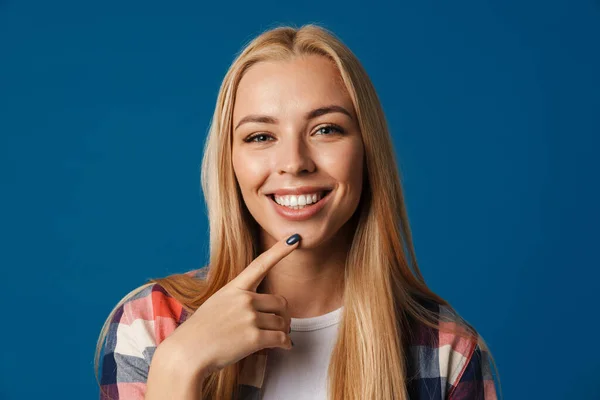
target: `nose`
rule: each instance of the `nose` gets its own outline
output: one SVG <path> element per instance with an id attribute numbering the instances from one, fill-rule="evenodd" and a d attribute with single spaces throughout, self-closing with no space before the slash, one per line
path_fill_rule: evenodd
<path id="1" fill-rule="evenodd" d="M 294 175 L 299 175 L 303 173 L 313 172 L 315 168 L 315 164 L 311 156 L 310 150 L 302 139 L 296 137 L 281 141 L 277 154 L 277 170 L 279 174 L 288 173 Z"/>

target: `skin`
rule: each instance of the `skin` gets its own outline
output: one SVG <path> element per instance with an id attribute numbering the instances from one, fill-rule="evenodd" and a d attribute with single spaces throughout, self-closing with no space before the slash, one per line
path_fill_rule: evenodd
<path id="1" fill-rule="evenodd" d="M 362 190 L 364 148 L 353 104 L 335 64 L 321 55 L 296 56 L 290 60 L 261 62 L 252 66 L 241 79 L 236 94 L 233 115 L 232 159 L 234 171 L 246 206 L 260 227 L 261 252 L 272 247 L 276 242 L 297 232 L 303 237 L 298 248 L 270 269 L 257 291 L 263 293 L 278 294 L 287 298 L 290 316 L 296 318 L 306 318 L 325 314 L 342 306 L 344 265 L 353 232 L 348 229 L 347 222 L 357 209 Z M 330 186 L 334 188 L 329 203 L 318 213 L 306 221 L 290 221 L 277 214 L 270 199 L 264 194 L 278 189 L 305 185 Z M 343 107 L 349 115 L 342 112 L 330 112 L 308 120 L 306 114 L 315 109 L 333 105 Z M 249 115 L 269 116 L 276 121 L 251 121 L 238 124 Z M 331 124 L 337 125 L 343 131 L 339 133 Z M 244 142 L 252 136 L 253 141 Z"/>

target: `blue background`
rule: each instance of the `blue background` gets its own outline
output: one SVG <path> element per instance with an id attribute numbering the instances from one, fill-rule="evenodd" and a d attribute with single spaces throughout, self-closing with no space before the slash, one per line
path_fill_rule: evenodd
<path id="1" fill-rule="evenodd" d="M 3 322 L 1 330 L 0 399 L 98 398 L 92 363 L 97 336 L 107 314 L 120 298 L 149 278 L 187 271 L 203 265 L 207 256 L 207 222 L 199 180 L 202 148 L 220 82 L 236 52 L 256 34 L 282 23 L 320 23 L 335 32 L 361 59 L 379 92 L 394 137 L 420 266 L 429 284 L 481 332 L 497 359 L 506 399 L 600 399 L 597 295 L 599 287 L 597 243 L 600 110 L 600 4 L 596 1 L 491 1 L 378 3 L 262 1 L 254 4 L 136 1 L 121 2 L 39 1 L 0 1 L 0 85 L 1 249 Z"/>

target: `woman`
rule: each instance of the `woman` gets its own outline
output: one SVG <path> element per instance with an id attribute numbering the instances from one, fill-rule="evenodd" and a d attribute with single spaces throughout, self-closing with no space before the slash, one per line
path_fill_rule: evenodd
<path id="1" fill-rule="evenodd" d="M 264 33 L 251 42 L 232 64 L 221 86 L 202 164 L 202 184 L 209 212 L 210 232 L 210 267 L 151 281 L 130 293 L 113 309 L 102 330 L 96 352 L 96 371 L 102 344 L 106 338 L 101 379 L 102 399 L 283 399 L 495 399 L 496 393 L 489 366 L 487 347 L 478 333 L 425 284 L 416 261 L 393 148 L 380 103 L 367 74 L 351 51 L 329 32 L 311 24 L 298 29 L 283 26 Z"/>

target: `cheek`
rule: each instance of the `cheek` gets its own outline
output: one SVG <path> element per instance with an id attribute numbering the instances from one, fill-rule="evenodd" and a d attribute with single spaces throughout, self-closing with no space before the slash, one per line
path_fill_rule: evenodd
<path id="1" fill-rule="evenodd" d="M 322 164 L 326 169 L 328 174 L 341 184 L 348 187 L 349 190 L 360 192 L 362 181 L 363 153 L 362 143 L 349 143 L 345 146 L 341 146 L 337 149 L 323 154 L 322 160 Z"/>
<path id="2" fill-rule="evenodd" d="M 232 153 L 233 161 L 233 167 L 239 184 L 243 193 L 257 189 L 264 180 L 268 173 L 268 163 L 262 158 L 244 151 L 235 151 Z"/>

